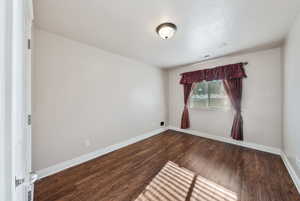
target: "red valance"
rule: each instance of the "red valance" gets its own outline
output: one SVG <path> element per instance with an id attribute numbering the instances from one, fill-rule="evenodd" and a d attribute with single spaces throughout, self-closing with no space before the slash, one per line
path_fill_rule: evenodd
<path id="1" fill-rule="evenodd" d="M 218 80 L 226 80 L 238 78 L 243 78 L 247 77 L 243 67 L 244 63 L 238 63 L 234 64 L 231 64 L 223 66 L 213 67 L 215 68 L 206 69 L 195 71 L 190 72 L 182 73 L 182 77 L 180 81 L 180 84 L 191 84 L 195 82 L 207 81 Z"/>

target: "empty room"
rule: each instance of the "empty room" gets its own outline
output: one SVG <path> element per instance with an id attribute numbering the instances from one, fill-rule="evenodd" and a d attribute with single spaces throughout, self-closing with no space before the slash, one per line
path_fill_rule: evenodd
<path id="1" fill-rule="evenodd" d="M 0 99 L 0 201 L 300 201 L 300 83 L 300 0 L 154 0 L 150 1 L 142 0 L 1 0 Z"/>

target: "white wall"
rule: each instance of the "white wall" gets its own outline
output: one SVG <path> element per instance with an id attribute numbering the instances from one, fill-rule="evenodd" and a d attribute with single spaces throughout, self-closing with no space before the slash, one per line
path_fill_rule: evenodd
<path id="1" fill-rule="evenodd" d="M 300 15 L 295 22 L 287 38 L 284 50 L 285 50 L 284 59 L 284 122 L 283 147 L 285 152 L 295 171 L 300 178 L 300 167 L 297 167 L 296 162 L 296 158 L 300 159 L 300 120 L 299 116 L 300 106 L 300 86 L 299 82 L 300 68 Z"/>
<path id="2" fill-rule="evenodd" d="M 171 69 L 169 72 L 169 121 L 170 126 L 180 127 L 181 118 L 183 107 L 183 87 L 179 83 L 181 73 L 200 69 L 213 67 L 226 64 L 241 62 L 250 62 L 245 68 L 248 78 L 244 80 L 242 107 L 242 112 L 244 120 L 244 141 L 251 142 L 281 149 L 282 145 L 281 141 L 282 135 L 282 74 L 281 51 L 280 47 L 268 50 L 236 56 L 222 58 L 201 63 L 195 65 L 182 67 L 175 69 Z M 224 137 L 230 137 L 230 132 L 234 115 L 233 110 L 227 111 L 189 109 L 190 113 L 191 129 L 206 133 Z"/>
<path id="3" fill-rule="evenodd" d="M 165 92 L 163 84 L 165 75 L 162 70 L 114 54 L 37 29 L 34 34 L 35 38 L 33 81 L 33 169 L 38 170 L 79 156 L 153 130 L 159 128 L 160 122 L 166 120 L 166 105 Z M 90 146 L 86 146 L 86 139 L 90 142 Z"/>

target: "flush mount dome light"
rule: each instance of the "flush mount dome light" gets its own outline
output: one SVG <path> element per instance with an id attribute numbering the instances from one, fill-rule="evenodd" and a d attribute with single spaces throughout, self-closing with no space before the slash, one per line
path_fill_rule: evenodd
<path id="1" fill-rule="evenodd" d="M 160 24 L 156 29 L 157 34 L 163 39 L 165 39 L 163 40 L 169 39 L 174 36 L 175 33 L 177 29 L 176 25 L 172 23 L 162 23 L 164 24 Z"/>

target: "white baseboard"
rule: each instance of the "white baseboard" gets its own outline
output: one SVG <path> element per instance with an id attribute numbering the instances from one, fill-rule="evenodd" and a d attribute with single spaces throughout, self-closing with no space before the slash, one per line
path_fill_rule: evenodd
<path id="1" fill-rule="evenodd" d="M 293 167 L 289 161 L 289 160 L 284 152 L 282 152 L 281 155 L 281 157 L 291 177 L 299 193 L 300 193 L 300 179 L 297 175 Z"/>
<path id="2" fill-rule="evenodd" d="M 293 167 L 289 161 L 286 155 L 282 150 L 278 148 L 270 147 L 253 143 L 246 142 L 242 141 L 238 141 L 228 138 L 209 134 L 194 130 L 186 129 L 181 129 L 177 127 L 171 126 L 169 126 L 169 129 L 185 133 L 202 137 L 214 140 L 232 144 L 253 149 L 270 153 L 278 155 L 280 155 L 295 185 L 299 193 L 300 193 L 300 180 L 295 171 Z"/>
<path id="3" fill-rule="evenodd" d="M 212 135 L 213 134 L 204 133 L 199 131 L 187 129 L 181 129 L 173 126 L 169 126 L 169 129 L 177 131 L 182 132 L 189 134 L 198 136 L 210 139 L 223 142 L 241 146 L 266 152 L 271 153 L 278 155 L 281 155 L 281 149 L 273 147 L 266 146 L 248 142 L 242 141 L 233 140 L 233 139 L 220 136 Z"/>
<path id="4" fill-rule="evenodd" d="M 124 147 L 150 137 L 161 133 L 169 129 L 165 127 L 163 128 L 157 129 L 152 131 L 135 137 L 119 143 L 103 148 L 87 154 L 78 157 L 70 160 L 66 161 L 60 163 L 41 170 L 38 170 L 37 173 L 39 177 L 39 179 L 46 177 L 61 171 L 80 164 L 88 161 L 93 159 Z"/>
<path id="5" fill-rule="evenodd" d="M 137 142 L 158 134 L 163 132 L 169 129 L 177 131 L 210 139 L 240 146 L 255 149 L 257 150 L 275 154 L 280 155 L 294 183 L 299 193 L 300 193 L 300 180 L 292 166 L 289 161 L 286 155 L 281 149 L 242 141 L 238 141 L 228 138 L 209 134 L 194 130 L 186 129 L 182 129 L 172 126 L 158 129 L 152 131 L 135 137 L 130 139 L 98 150 L 67 161 L 63 162 L 41 170 L 37 171 L 39 179 L 46 177 L 61 171 L 80 164 L 93 159 L 124 147 Z"/>

